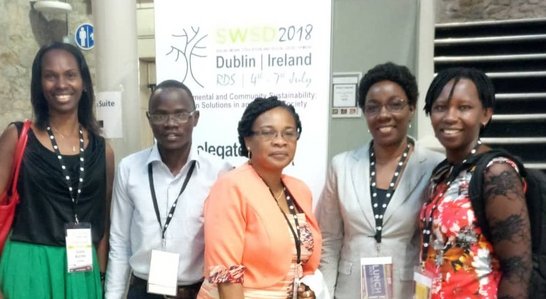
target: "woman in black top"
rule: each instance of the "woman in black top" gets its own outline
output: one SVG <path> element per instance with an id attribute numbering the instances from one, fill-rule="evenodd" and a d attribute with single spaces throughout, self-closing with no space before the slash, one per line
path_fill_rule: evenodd
<path id="1" fill-rule="evenodd" d="M 34 116 L 20 170 L 18 189 L 22 200 L 17 208 L 11 235 L 7 241 L 0 260 L 0 290 L 5 298 L 102 298 L 101 273 L 105 271 L 108 245 L 108 215 L 114 164 L 114 156 L 111 148 L 100 135 L 100 129 L 93 114 L 94 98 L 93 86 L 88 66 L 81 52 L 70 44 L 54 43 L 40 48 L 33 62 L 31 85 L 31 100 Z M 0 137 L 0 190 L 6 189 L 11 175 L 12 159 L 21 125 L 19 121 L 9 126 Z"/>

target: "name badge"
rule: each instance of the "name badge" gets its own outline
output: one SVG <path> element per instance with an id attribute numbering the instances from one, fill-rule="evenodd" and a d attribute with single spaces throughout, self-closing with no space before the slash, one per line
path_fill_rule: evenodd
<path id="1" fill-rule="evenodd" d="M 392 257 L 387 257 L 361 258 L 361 299 L 394 299 L 393 294 L 393 270 Z"/>
<path id="2" fill-rule="evenodd" d="M 179 261 L 179 254 L 157 250 L 152 250 L 151 254 L 150 267 L 147 290 L 150 293 L 173 296 L 177 296 L 177 285 Z"/>
<path id="3" fill-rule="evenodd" d="M 67 223 L 65 226 L 65 236 L 67 256 L 67 270 L 69 273 L 74 272 L 87 272 L 93 270 L 92 243 L 91 230 L 91 223 Z"/>
<path id="4" fill-rule="evenodd" d="M 415 290 L 415 294 L 414 299 L 430 299 L 432 292 L 431 292 L 434 279 L 434 275 L 426 271 L 422 270 L 417 266 L 414 272 Z"/>

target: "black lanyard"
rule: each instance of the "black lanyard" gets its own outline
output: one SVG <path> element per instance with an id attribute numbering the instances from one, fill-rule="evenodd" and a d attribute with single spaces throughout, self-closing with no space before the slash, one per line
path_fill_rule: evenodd
<path id="1" fill-rule="evenodd" d="M 407 145 L 402 155 L 399 160 L 396 168 L 386 193 L 385 200 L 381 203 L 379 203 L 376 182 L 375 151 L 374 153 L 373 141 L 370 145 L 369 153 L 370 173 L 370 184 L 371 202 L 374 215 L 376 232 L 374 236 L 377 243 L 381 243 L 382 238 L 383 220 L 386 209 L 394 193 L 396 183 L 401 174 L 409 154 L 410 148 L 412 143 L 410 139 L 407 140 Z"/>
<path id="2" fill-rule="evenodd" d="M 423 263 L 428 256 L 428 249 L 430 245 L 433 225 L 433 215 L 437 208 L 442 197 L 449 188 L 450 184 L 450 180 L 446 183 L 445 188 L 441 193 L 437 194 L 436 189 L 438 187 L 438 183 L 431 183 L 428 201 L 425 203 L 425 207 L 432 204 L 432 207 L 427 215 L 426 212 L 426 208 L 423 212 L 423 216 L 421 220 L 423 224 L 423 228 L 422 232 L 423 234 L 421 254 L 421 259 Z M 442 169 L 441 171 L 445 174 L 448 169 Z M 434 198 L 436 195 L 436 199 Z"/>
<path id="3" fill-rule="evenodd" d="M 271 189 L 268 189 L 275 200 L 279 208 L 287 223 L 294 238 L 297 256 L 297 264 L 301 264 L 301 239 L 298 219 L 295 205 L 291 195 L 284 186 L 283 191 L 285 194 L 289 210 L 293 217 L 295 224 L 296 229 L 293 228 L 287 216 L 280 206 Z"/>
<path id="4" fill-rule="evenodd" d="M 432 175 L 430 182 L 427 201 L 424 205 L 425 208 L 421 219 L 423 225 L 422 236 L 421 261 L 424 262 L 428 256 L 428 252 L 432 237 L 433 221 L 433 216 L 440 203 L 451 184 L 458 176 L 460 172 L 470 166 L 467 162 L 469 158 L 476 154 L 481 144 L 481 140 L 478 139 L 476 144 L 469 154 L 467 156 L 460 164 L 454 165 L 447 163 L 444 165 L 439 165 L 436 170 Z M 443 181 L 445 182 L 445 186 L 443 192 L 437 192 L 436 188 Z M 428 214 L 427 213 L 426 208 L 430 205 L 433 205 Z"/>
<path id="5" fill-rule="evenodd" d="M 148 164 L 148 173 L 150 189 L 154 206 L 155 213 L 162 233 L 162 241 L 165 246 L 165 233 L 172 219 L 179 199 L 181 195 L 184 191 L 190 179 L 195 167 L 196 162 L 194 159 L 191 164 L 180 191 L 177 197 L 173 203 L 168 214 L 164 225 L 162 225 L 156 196 L 153 179 L 153 174 L 152 163 Z"/>
<path id="6" fill-rule="evenodd" d="M 79 223 L 79 220 L 77 212 L 77 207 L 83 184 L 85 171 L 84 170 L 84 142 L 83 131 L 81 125 L 79 127 L 79 151 L 78 186 L 75 194 L 71 183 L 71 179 L 67 168 L 64 162 L 63 157 L 60 152 L 59 148 L 53 133 L 49 124 L 48 123 L 46 130 L 49 136 L 50 141 L 54 150 L 60 165 L 64 180 L 66 183 L 71 200 L 75 223 Z"/>

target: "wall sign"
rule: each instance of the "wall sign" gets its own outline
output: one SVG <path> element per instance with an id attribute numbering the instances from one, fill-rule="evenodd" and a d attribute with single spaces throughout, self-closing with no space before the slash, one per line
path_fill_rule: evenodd
<path id="1" fill-rule="evenodd" d="M 89 50 L 93 48 L 95 43 L 94 40 L 94 28 L 92 24 L 87 23 L 83 23 L 78 26 L 75 31 L 74 35 L 74 39 L 78 47 L 84 50 Z"/>

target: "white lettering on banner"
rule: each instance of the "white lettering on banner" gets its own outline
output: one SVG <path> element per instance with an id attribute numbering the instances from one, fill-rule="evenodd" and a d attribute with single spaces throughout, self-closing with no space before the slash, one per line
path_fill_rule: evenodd
<path id="1" fill-rule="evenodd" d="M 332 1 L 299 0 L 257 1 L 235 0 L 231 1 L 211 0 L 194 1 L 164 0 L 155 3 L 157 81 L 176 79 L 185 83 L 193 93 L 197 109 L 201 110 L 199 123 L 194 130 L 194 140 L 200 149 L 217 155 L 237 165 L 246 160 L 239 156 L 237 125 L 244 110 L 254 98 L 274 96 L 294 106 L 301 118 L 303 130 L 298 145 L 294 166 L 288 166 L 286 172 L 304 180 L 310 187 L 316 199 L 323 187 L 327 161 L 328 116 L 330 93 L 330 59 L 331 13 Z"/>

